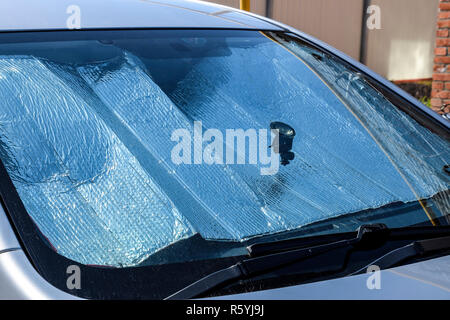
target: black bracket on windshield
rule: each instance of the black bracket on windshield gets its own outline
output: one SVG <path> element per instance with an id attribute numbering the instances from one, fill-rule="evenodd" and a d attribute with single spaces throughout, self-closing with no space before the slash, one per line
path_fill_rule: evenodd
<path id="1" fill-rule="evenodd" d="M 296 134 L 295 130 L 290 126 L 284 123 L 280 122 L 273 122 L 269 125 L 271 130 L 276 130 L 277 134 L 272 143 L 272 147 L 274 152 L 280 154 L 281 162 L 282 165 L 285 166 L 289 164 L 295 158 L 295 154 L 291 151 L 293 146 L 293 142 Z"/>

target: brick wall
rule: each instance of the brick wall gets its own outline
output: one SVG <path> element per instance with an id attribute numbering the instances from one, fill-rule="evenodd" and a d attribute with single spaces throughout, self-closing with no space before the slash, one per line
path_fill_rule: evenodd
<path id="1" fill-rule="evenodd" d="M 440 0 L 437 26 L 434 68 L 431 99 L 432 109 L 439 113 L 450 112 L 450 39 L 449 35 L 450 21 L 450 0 Z M 443 107 L 448 104 L 449 106 Z"/>

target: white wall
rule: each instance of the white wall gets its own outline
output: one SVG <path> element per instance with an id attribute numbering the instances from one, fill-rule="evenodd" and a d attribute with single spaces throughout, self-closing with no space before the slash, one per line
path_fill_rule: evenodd
<path id="1" fill-rule="evenodd" d="M 435 41 L 436 28 L 439 0 L 372 0 L 372 3 L 380 6 L 381 10 L 381 30 L 376 30 L 368 31 L 367 40 L 367 49 L 366 64 L 371 68 L 390 80 L 398 80 L 428 78 L 432 78 Z"/>

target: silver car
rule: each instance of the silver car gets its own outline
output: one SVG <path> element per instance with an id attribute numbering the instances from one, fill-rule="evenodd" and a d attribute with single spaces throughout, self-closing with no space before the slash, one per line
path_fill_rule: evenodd
<path id="1" fill-rule="evenodd" d="M 0 299 L 184 299 L 199 298 L 248 299 L 450 299 L 450 261 L 449 122 L 374 72 L 323 42 L 290 27 L 250 13 L 199 1 L 163 0 L 159 1 L 115 0 L 51 0 L 45 1 L 1 0 L 0 13 Z"/>

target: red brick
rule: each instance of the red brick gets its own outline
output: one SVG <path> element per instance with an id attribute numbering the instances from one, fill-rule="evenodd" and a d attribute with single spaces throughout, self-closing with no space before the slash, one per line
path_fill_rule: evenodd
<path id="1" fill-rule="evenodd" d="M 442 106 L 443 102 L 441 99 L 437 98 L 432 98 L 430 102 L 432 107 L 440 108 Z"/>
<path id="2" fill-rule="evenodd" d="M 443 47 L 438 47 L 440 48 L 435 48 L 435 55 L 443 56 L 447 55 L 447 48 Z"/>
<path id="3" fill-rule="evenodd" d="M 438 92 L 434 92 L 432 93 L 432 97 L 437 98 L 445 99 L 449 99 L 450 97 L 450 91 L 440 91 Z"/>
<path id="4" fill-rule="evenodd" d="M 445 90 L 450 90 L 450 83 L 445 83 Z M 439 84 L 439 82 L 435 82 L 438 84 Z"/>
<path id="5" fill-rule="evenodd" d="M 437 30 L 436 35 L 437 37 L 446 38 L 449 36 L 449 30 L 447 29 L 439 29 L 441 30 Z"/>
<path id="6" fill-rule="evenodd" d="M 450 46 L 450 38 L 439 38 L 437 39 L 436 40 L 436 46 L 439 47 L 446 47 Z"/>
<path id="7" fill-rule="evenodd" d="M 446 71 L 446 66 L 443 64 L 435 64 L 433 68 L 433 71 L 437 73 L 445 73 Z"/>
<path id="8" fill-rule="evenodd" d="M 444 88 L 444 82 L 442 82 L 434 81 L 432 84 L 432 89 L 435 90 L 443 90 Z M 450 87 L 450 83 L 445 83 L 448 84 Z"/>
<path id="9" fill-rule="evenodd" d="M 450 26 L 450 20 L 439 20 L 438 23 L 438 28 L 449 28 Z"/>
<path id="10" fill-rule="evenodd" d="M 434 73 L 433 76 L 433 80 L 438 81 L 450 81 L 450 73 Z"/>
<path id="11" fill-rule="evenodd" d="M 438 17 L 440 18 L 438 19 L 449 19 L 450 17 L 450 12 L 440 12 Z"/>
<path id="12" fill-rule="evenodd" d="M 438 57 L 435 57 L 434 62 L 437 63 L 450 64 L 450 56 L 442 56 Z"/>
<path id="13" fill-rule="evenodd" d="M 438 93 L 442 91 L 438 90 L 432 90 L 431 93 L 431 97 L 436 98 L 440 98 L 442 97 L 438 97 Z"/>
<path id="14" fill-rule="evenodd" d="M 447 3 L 441 2 L 439 6 L 440 10 L 450 10 L 450 3 Z"/>

